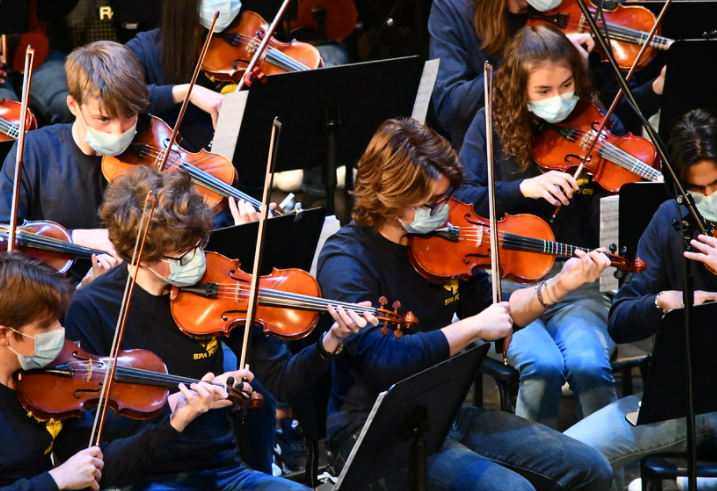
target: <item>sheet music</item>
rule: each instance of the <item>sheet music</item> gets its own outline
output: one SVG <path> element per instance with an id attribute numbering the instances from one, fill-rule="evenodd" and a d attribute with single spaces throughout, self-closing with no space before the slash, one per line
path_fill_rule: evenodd
<path id="1" fill-rule="evenodd" d="M 426 61 L 424 67 L 416 96 L 412 113 L 412 118 L 418 120 L 421 124 L 425 124 L 426 117 L 431 96 L 435 83 L 438 71 L 440 59 Z"/>
<path id="2" fill-rule="evenodd" d="M 615 195 L 601 198 L 600 203 L 600 236 L 599 240 L 600 246 L 608 248 L 612 244 L 619 245 L 619 229 L 618 225 L 619 217 L 619 196 Z M 600 278 L 600 292 L 617 290 L 619 286 L 618 281 L 614 276 L 615 268 L 607 268 L 602 274 Z"/>
<path id="3" fill-rule="evenodd" d="M 232 92 L 224 95 L 220 110 L 211 150 L 213 153 L 217 153 L 231 160 L 233 159 L 244 114 L 249 90 L 237 92 Z"/>
<path id="4" fill-rule="evenodd" d="M 317 245 L 310 272 L 312 276 L 316 277 L 318 257 L 323 246 L 328 237 L 337 232 L 341 227 L 339 220 L 337 219 L 335 215 L 325 216 L 324 222 Z"/>

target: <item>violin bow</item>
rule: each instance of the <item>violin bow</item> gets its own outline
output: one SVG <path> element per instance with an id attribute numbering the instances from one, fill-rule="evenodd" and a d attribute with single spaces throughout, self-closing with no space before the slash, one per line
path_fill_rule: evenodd
<path id="1" fill-rule="evenodd" d="M 254 68 L 258 63 L 267 47 L 283 16 L 291 0 L 284 0 L 269 28 L 265 34 L 260 44 L 246 68 L 244 76 L 241 79 L 234 90 L 234 92 L 238 92 L 245 86 L 252 75 Z"/>
<path id="2" fill-rule="evenodd" d="M 18 219 L 20 194 L 26 130 L 24 122 L 27 116 L 29 103 L 29 95 L 32 78 L 32 65 L 34 58 L 34 50 L 29 44 L 26 49 L 23 84 L 22 90 L 21 117 L 18 132 L 17 145 L 12 200 L 7 248 L 8 253 L 15 249 L 16 231 Z"/>
<path id="3" fill-rule="evenodd" d="M 269 192 L 273 184 L 274 166 L 275 168 L 279 139 L 282 126 L 277 117 L 273 120 L 268 158 L 263 192 L 262 203 L 258 225 L 258 231 L 247 309 L 246 320 L 244 329 L 242 350 L 238 366 L 249 369 L 247 361 L 251 329 L 254 320 L 256 309 L 258 304 L 260 272 L 263 248 L 265 237 L 265 224 L 267 219 L 269 206 L 268 204 L 269 196 Z"/>
<path id="4" fill-rule="evenodd" d="M 89 446 L 100 445 L 107 412 L 109 408 L 110 396 L 115 376 L 118 357 L 127 321 L 130 303 L 134 292 L 139 266 L 143 253 L 154 209 L 156 205 L 156 198 L 150 190 L 146 198 L 136 240 L 131 263 L 134 269 L 128 276 L 121 304 L 109 357 L 111 366 L 105 373 L 102 389 L 99 396 L 98 411 L 95 416 L 91 434 Z"/>
<path id="5" fill-rule="evenodd" d="M 652 128 L 642 114 L 627 83 L 632 77 L 640 60 L 645 52 L 649 47 L 672 0 L 667 0 L 643 44 L 626 76 L 623 76 L 615 60 L 609 40 L 609 32 L 606 26 L 603 34 L 594 19 L 602 14 L 602 0 L 593 18 L 584 0 L 576 0 L 591 29 L 591 33 L 596 39 L 605 53 L 617 77 L 620 88 L 607 111 L 603 116 L 602 120 L 582 157 L 574 175 L 576 180 L 581 176 L 585 163 L 595 148 L 610 117 L 616 108 L 623 95 L 627 96 L 634 109 L 638 112 L 643 125 Z M 650 138 L 660 154 L 663 161 L 667 159 L 663 147 L 657 142 L 657 138 L 653 131 L 647 130 Z M 555 209 L 551 218 L 552 223 L 563 206 L 558 205 Z M 603 17 L 603 25 L 607 25 Z"/>
<path id="6" fill-rule="evenodd" d="M 497 213 L 495 185 L 495 167 L 494 162 L 492 96 L 493 84 L 493 67 L 487 60 L 484 65 L 484 92 L 486 123 L 486 141 L 489 215 L 490 243 L 492 286 L 493 303 L 502 303 L 501 273 L 499 251 L 500 246 L 497 225 Z M 508 338 L 496 341 L 496 352 L 502 353 L 503 363 L 507 365 Z"/>
<path id="7" fill-rule="evenodd" d="M 208 50 L 211 39 L 213 35 L 215 26 L 220 13 L 219 11 L 216 11 L 213 20 L 201 51 L 190 82 L 187 92 L 183 101 L 175 124 L 169 139 L 166 150 L 161 153 L 161 159 L 158 165 L 158 170 L 163 171 L 167 163 L 170 154 L 178 136 L 180 126 L 188 106 L 190 97 L 201 69 L 202 64 Z"/>

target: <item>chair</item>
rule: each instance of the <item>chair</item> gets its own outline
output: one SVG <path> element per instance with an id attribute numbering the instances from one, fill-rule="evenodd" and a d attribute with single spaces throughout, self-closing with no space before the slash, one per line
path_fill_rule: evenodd
<path id="1" fill-rule="evenodd" d="M 673 479 L 679 476 L 687 476 L 687 459 L 685 454 L 656 454 L 645 457 L 641 461 L 640 466 L 643 491 L 662 491 L 662 479 Z M 697 469 L 696 473 L 698 477 L 708 477 L 717 478 L 717 461 L 713 460 L 701 460 L 698 455 Z M 717 457 L 714 454 L 710 455 L 702 455 L 705 459 Z"/>
<path id="2" fill-rule="evenodd" d="M 519 379 L 519 371 L 511 365 L 505 365 L 500 361 L 490 358 L 486 358 L 481 366 L 480 373 L 476 378 L 474 385 L 474 406 L 483 407 L 483 385 L 482 374 L 490 375 L 497 383 L 500 399 L 500 410 L 507 412 L 513 412 L 513 399 L 517 394 Z M 639 368 L 641 376 L 644 380 L 647 374 L 647 368 L 649 364 L 650 354 L 640 350 L 636 353 L 629 356 L 620 356 L 616 348 L 611 361 L 613 373 L 620 373 L 622 396 L 633 395 L 632 368 Z"/>

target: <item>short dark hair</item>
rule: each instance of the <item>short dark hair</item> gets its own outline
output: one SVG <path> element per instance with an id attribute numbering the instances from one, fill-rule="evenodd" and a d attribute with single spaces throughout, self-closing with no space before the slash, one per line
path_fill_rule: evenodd
<path id="1" fill-rule="evenodd" d="M 39 321 L 43 327 L 47 327 L 58 319 L 66 310 L 71 300 L 74 290 L 68 280 L 55 270 L 46 264 L 17 251 L 0 253 L 0 325 L 11 327 L 17 330 L 28 324 Z"/>
<path id="2" fill-rule="evenodd" d="M 702 109 L 693 109 L 678 119 L 671 129 L 668 148 L 678 179 L 684 183 L 687 169 L 691 166 L 703 160 L 714 161 L 717 165 L 717 117 L 712 113 Z"/>

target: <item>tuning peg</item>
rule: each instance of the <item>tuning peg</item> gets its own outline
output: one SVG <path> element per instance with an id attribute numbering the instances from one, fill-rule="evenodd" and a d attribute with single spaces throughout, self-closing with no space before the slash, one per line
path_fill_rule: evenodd
<path id="1" fill-rule="evenodd" d="M 615 243 L 611 243 L 608 247 L 610 253 L 615 254 L 617 250 L 617 246 Z"/>
<path id="2" fill-rule="evenodd" d="M 393 302 L 392 307 L 393 308 L 395 312 L 398 312 L 400 310 L 401 306 L 401 302 L 397 300 Z"/>
<path id="3" fill-rule="evenodd" d="M 389 333 L 389 330 L 386 324 L 384 323 L 380 330 L 382 335 L 385 336 Z"/>
<path id="4" fill-rule="evenodd" d="M 385 307 L 388 303 L 388 299 L 384 296 L 381 296 L 378 300 L 378 302 L 381 308 Z"/>
<path id="5" fill-rule="evenodd" d="M 398 328 L 393 331 L 393 333 L 395 338 L 401 338 L 404 334 L 404 332 L 399 328 Z"/>

